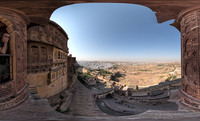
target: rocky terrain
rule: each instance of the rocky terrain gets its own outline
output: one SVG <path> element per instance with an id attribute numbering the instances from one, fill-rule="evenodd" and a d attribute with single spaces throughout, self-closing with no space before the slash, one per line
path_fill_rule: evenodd
<path id="1" fill-rule="evenodd" d="M 90 64 L 91 63 L 89 62 L 85 63 L 87 64 L 82 64 L 85 68 L 83 69 L 85 74 L 86 74 L 86 77 L 97 77 L 98 79 L 103 81 L 109 85 L 113 84 L 113 82 L 117 84 L 118 85 L 122 85 L 126 87 L 127 88 L 133 86 L 137 86 L 141 88 L 149 87 L 150 86 L 159 84 L 160 82 L 164 82 L 167 80 L 169 81 L 177 79 L 181 77 L 181 67 L 180 63 L 177 62 L 173 63 L 145 63 L 117 62 L 103 63 L 105 62 L 91 62 L 92 63 L 90 66 L 86 66 Z M 97 67 L 105 67 L 103 68 L 95 68 Z M 112 65 L 112 66 L 108 66 L 110 65 Z"/>
<path id="2" fill-rule="evenodd" d="M 144 86 L 144 87 L 147 86 L 157 85 L 158 83 L 163 82 L 166 80 L 174 80 L 181 77 L 181 68 L 180 63 L 151 63 L 147 64 L 129 65 L 117 65 L 116 68 L 108 69 L 105 70 L 108 71 L 112 73 L 114 73 L 121 72 L 119 73 L 126 75 L 118 80 L 120 80 L 120 84 L 125 85 L 136 85 L 141 87 Z"/>

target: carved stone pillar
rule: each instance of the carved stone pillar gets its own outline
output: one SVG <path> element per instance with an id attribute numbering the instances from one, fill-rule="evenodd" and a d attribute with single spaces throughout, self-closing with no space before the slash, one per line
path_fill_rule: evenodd
<path id="1" fill-rule="evenodd" d="M 197 8 L 192 8 L 185 10 L 178 14 L 178 16 L 176 20 L 175 21 L 174 26 L 175 26 L 180 30 L 181 34 L 181 69 L 182 73 L 181 80 L 182 82 L 180 94 L 181 94 L 181 103 L 187 106 L 191 107 L 195 109 L 200 109 L 200 7 L 195 7 Z"/>
<path id="2" fill-rule="evenodd" d="M 9 47 L 10 45 L 9 53 L 12 55 L 10 59 L 10 65 L 11 79 L 3 84 L 0 84 L 0 110 L 10 108 L 15 106 L 19 104 L 23 101 L 28 97 L 28 93 L 27 70 L 27 25 L 29 22 L 29 18 L 21 11 L 13 9 L 0 7 L 0 22 L 2 22 L 6 27 L 7 32 L 10 34 Z"/>

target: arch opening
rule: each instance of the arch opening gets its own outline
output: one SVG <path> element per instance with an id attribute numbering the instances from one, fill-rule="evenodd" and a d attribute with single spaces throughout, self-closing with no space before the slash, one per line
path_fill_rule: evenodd
<path id="1" fill-rule="evenodd" d="M 12 80 L 13 80 L 13 58 L 12 49 L 10 49 L 10 45 L 13 44 L 13 40 L 11 34 L 12 36 L 11 32 L 12 34 L 13 29 L 11 29 L 11 25 L 9 21 L 2 17 L 0 17 L 0 46 L 1 50 L 0 55 L 1 56 L 0 61 L 0 66 L 1 64 L 0 71 L 1 71 L 0 74 L 0 83 L 3 84 L 8 82 Z M 8 42 L 5 42 L 6 41 Z"/>
<path id="2" fill-rule="evenodd" d="M 79 79 L 84 80 L 84 84 L 100 89 L 99 84 L 106 87 L 109 82 L 111 90 L 114 88 L 115 94 L 119 96 L 117 100 L 119 100 L 119 97 L 125 99 L 130 103 L 136 104 L 153 105 L 165 110 L 170 110 L 170 108 L 177 111 L 178 107 L 174 102 L 168 102 L 171 91 L 177 89 L 176 92 L 180 88 L 181 66 L 177 61 L 180 61 L 180 33 L 173 27 L 169 25 L 174 22 L 171 20 L 159 25 L 152 10 L 150 14 L 147 8 L 144 13 L 134 12 L 131 7 L 136 7 L 136 5 L 131 6 L 131 4 L 92 4 L 86 4 L 87 10 L 83 10 L 83 4 L 74 5 L 76 10 L 69 10 L 74 7 L 70 4 L 69 9 L 62 7 L 63 11 L 55 10 L 56 17 L 53 12 L 51 19 L 57 21 L 69 35 L 69 42 L 74 42 L 73 46 L 69 45 L 70 51 L 74 52 L 76 51 L 75 56 L 80 60 L 89 59 L 85 61 L 94 61 L 92 62 L 86 62 L 81 64 L 86 66 L 87 71 L 83 72 L 84 67 L 82 67 Z M 109 69 L 104 69 L 103 66 L 96 61 L 102 61 L 99 63 L 114 63 L 110 61 L 119 61 L 117 63 L 121 66 L 122 61 L 126 61 L 124 68 L 114 65 L 110 67 L 106 65 Z M 130 108 L 132 107 L 122 102 L 118 103 L 111 99 L 115 103 L 123 105 Z M 128 66 L 135 66 L 135 73 L 130 71 L 134 68 L 128 70 Z M 165 101 L 169 105 L 168 109 L 163 109 Z M 65 18 L 59 19 L 62 15 L 58 13 L 66 13 Z M 97 68 L 92 69 L 88 65 L 93 65 L 97 64 Z M 128 10 L 125 13 L 123 10 L 125 5 Z M 152 76 L 158 75 L 158 79 L 153 79 Z M 70 11 L 71 17 L 67 15 L 67 10 Z M 136 79 L 135 76 L 143 73 L 140 77 Z M 81 57 L 86 56 L 88 57 L 79 59 L 79 54 Z M 138 9 L 138 10 L 142 9 L 141 5 Z M 147 69 L 146 67 L 150 66 L 152 67 Z M 148 76 L 148 73 L 150 78 L 144 78 Z M 95 76 L 98 79 L 93 80 Z M 155 109 L 151 107 L 147 107 L 150 109 Z M 162 76 L 159 71 L 163 72 Z M 97 8 L 97 12 L 95 12 L 95 8 Z M 145 17 L 141 17 L 142 15 L 146 15 Z M 79 48 L 79 52 L 75 50 Z M 163 50 L 167 50 L 165 54 Z M 176 55 L 174 55 L 174 51 L 176 51 Z M 99 52 L 95 53 L 96 49 Z M 138 23 L 142 21 L 145 23 Z M 162 60 L 155 60 L 159 58 Z M 109 22 L 104 25 L 103 23 Z M 129 85 L 131 88 L 128 90 Z M 76 16 L 82 16 L 79 18 Z M 76 32 L 75 28 L 78 28 Z M 154 35 L 154 38 L 150 37 Z M 103 54 L 106 54 L 105 58 Z M 174 62 L 173 64 L 168 62 Z M 141 84 L 145 82 L 147 84 Z M 69 20 L 74 18 L 74 20 Z M 134 21 L 135 19 L 139 21 Z M 117 58 L 112 58 L 114 56 Z M 110 75 L 112 79 L 109 78 Z M 167 37 L 171 36 L 171 38 Z M 127 81 L 123 80 L 127 79 Z M 94 86 L 96 84 L 97 87 Z"/>

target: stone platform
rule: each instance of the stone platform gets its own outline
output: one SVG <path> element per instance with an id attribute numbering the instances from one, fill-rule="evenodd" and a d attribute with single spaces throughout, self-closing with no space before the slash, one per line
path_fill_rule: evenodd
<path id="1" fill-rule="evenodd" d="M 148 110 L 144 112 L 137 115 L 121 116 L 111 116 L 104 114 L 106 115 L 92 116 L 74 116 L 62 114 L 53 110 L 53 109 L 49 104 L 47 99 L 41 99 L 35 95 L 32 94 L 28 100 L 19 106 L 8 110 L 2 111 L 0 113 L 0 121 L 14 121 L 12 120 L 19 121 L 34 121 L 38 120 L 61 121 L 89 121 L 87 120 L 96 121 L 146 121 L 157 121 L 161 120 L 166 121 L 190 121 L 188 120 L 195 121 L 199 121 L 200 117 L 200 112 L 194 112 L 183 109 L 176 111 L 172 111 Z"/>

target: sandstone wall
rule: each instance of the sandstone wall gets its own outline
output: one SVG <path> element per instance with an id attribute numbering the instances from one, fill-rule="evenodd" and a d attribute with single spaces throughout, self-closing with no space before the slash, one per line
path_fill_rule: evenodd
<path id="1" fill-rule="evenodd" d="M 68 87 L 68 49 L 67 45 L 68 37 L 66 33 L 55 23 L 50 21 L 50 23 L 49 24 L 45 26 L 41 25 L 33 24 L 29 27 L 28 32 L 28 80 L 30 84 L 30 89 L 37 93 L 43 98 L 47 98 L 55 95 L 59 93 Z"/>

